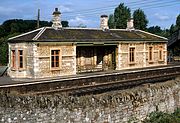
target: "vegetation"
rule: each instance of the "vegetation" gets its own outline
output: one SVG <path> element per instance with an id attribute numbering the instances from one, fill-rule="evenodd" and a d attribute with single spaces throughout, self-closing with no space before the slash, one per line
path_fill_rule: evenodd
<path id="1" fill-rule="evenodd" d="M 37 23 L 37 21 L 35 20 L 29 20 L 15 19 L 11 19 L 13 20 L 9 20 L 5 21 L 1 26 L 0 24 L 0 65 L 5 65 L 7 64 L 8 56 L 8 50 L 7 39 L 14 36 L 18 35 L 25 32 L 31 31 L 35 29 L 36 29 Z M 40 27 L 49 26 L 53 25 L 52 24 L 52 22 L 44 21 L 40 21 Z M 68 21 L 62 21 L 62 26 L 64 27 L 68 27 Z"/>
<path id="2" fill-rule="evenodd" d="M 139 9 L 138 9 L 134 11 L 133 15 L 134 21 L 134 25 L 135 29 L 146 30 L 147 28 L 148 21 L 145 14 L 143 10 Z"/>
<path id="3" fill-rule="evenodd" d="M 126 28 L 127 24 L 127 20 L 131 17 L 131 12 L 129 7 L 128 9 L 128 7 L 123 4 L 125 3 L 121 3 L 116 9 L 115 7 L 114 16 L 114 24 L 116 29 L 119 29 Z"/>
<path id="4" fill-rule="evenodd" d="M 115 28 L 114 19 L 114 15 L 112 14 L 109 15 L 108 24 L 109 28 L 111 29 Z"/>
<path id="5" fill-rule="evenodd" d="M 175 32 L 180 29 L 180 13 L 177 17 L 175 26 L 173 23 L 170 28 L 171 29 L 161 29 L 161 27 L 157 26 L 152 26 L 148 28 L 147 26 L 149 21 L 147 20 L 147 16 L 145 14 L 143 10 L 139 9 L 138 9 L 133 12 L 134 25 L 135 29 L 138 29 L 150 32 L 151 33 L 156 34 L 165 37 L 169 38 L 168 37 L 170 36 Z M 110 30 L 112 28 L 120 29 L 118 28 L 126 28 L 127 25 L 126 24 L 128 19 L 131 17 L 131 13 L 130 8 L 129 8 L 122 3 L 121 2 L 119 6 L 115 8 L 114 13 L 109 15 L 109 19 L 108 22 Z"/>
<path id="6" fill-rule="evenodd" d="M 176 29 L 180 29 L 180 13 L 177 17 L 176 22 Z"/>
<path id="7" fill-rule="evenodd" d="M 150 114 L 148 119 L 145 119 L 144 123 L 180 123 L 180 109 L 177 109 L 174 113 L 170 114 L 161 112 L 154 112 Z"/>

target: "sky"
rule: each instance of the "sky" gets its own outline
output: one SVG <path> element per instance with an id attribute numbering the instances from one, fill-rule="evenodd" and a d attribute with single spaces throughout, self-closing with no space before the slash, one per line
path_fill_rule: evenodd
<path id="1" fill-rule="evenodd" d="M 59 8 L 62 14 L 61 16 L 62 20 L 67 20 L 69 23 L 69 25 L 75 27 L 75 26 L 84 25 L 90 28 L 99 28 L 100 22 L 100 15 L 104 14 L 108 15 L 114 13 L 114 9 L 121 3 L 123 3 L 131 9 L 131 14 L 135 10 L 139 8 L 143 10 L 144 11 L 146 15 L 148 20 L 149 20 L 148 27 L 157 25 L 161 27 L 162 29 L 171 27 L 171 24 L 175 24 L 176 18 L 180 12 L 180 0 L 0 0 L 0 24 L 2 24 L 5 20 L 12 19 L 37 19 L 37 12 L 39 8 L 40 10 L 40 20 L 52 21 L 52 13 L 54 10 L 54 8 Z"/>

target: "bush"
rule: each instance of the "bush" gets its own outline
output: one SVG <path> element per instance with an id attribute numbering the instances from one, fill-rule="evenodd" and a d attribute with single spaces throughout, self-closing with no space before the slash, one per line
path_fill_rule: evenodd
<path id="1" fill-rule="evenodd" d="M 153 112 L 150 114 L 148 119 L 144 119 L 146 120 L 142 123 L 180 123 L 180 109 L 177 109 L 174 113 L 170 114 L 161 112 Z"/>

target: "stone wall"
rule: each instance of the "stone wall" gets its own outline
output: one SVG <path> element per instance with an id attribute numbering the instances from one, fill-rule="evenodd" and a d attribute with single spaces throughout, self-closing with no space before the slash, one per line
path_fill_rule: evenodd
<path id="1" fill-rule="evenodd" d="M 137 43 L 121 43 L 118 45 L 117 56 L 118 57 L 116 61 L 117 63 L 117 70 L 125 69 L 130 68 L 134 68 L 147 67 L 151 66 L 166 65 L 167 63 L 167 47 L 166 43 L 141 43 L 135 42 Z M 135 62 L 131 63 L 130 64 L 129 57 L 129 49 L 130 47 L 134 47 L 135 49 Z M 152 47 L 152 57 L 153 57 L 152 61 L 149 61 L 149 47 Z M 162 50 L 162 60 L 159 60 L 159 51 L 160 47 Z"/>
<path id="2" fill-rule="evenodd" d="M 31 78 L 34 73 L 32 72 L 34 71 L 33 68 L 32 63 L 33 65 L 33 44 L 31 43 L 9 43 L 9 56 L 8 71 L 8 75 L 14 78 Z M 19 69 L 18 64 L 19 64 L 18 62 L 18 58 L 19 60 L 17 53 L 18 55 L 18 50 L 23 50 L 23 69 Z M 16 61 L 15 60 L 16 68 L 12 68 L 11 50 L 15 50 L 16 56 L 15 55 Z"/>
<path id="3" fill-rule="evenodd" d="M 9 44 L 9 53 L 11 53 L 11 50 L 16 50 L 16 54 L 18 54 L 18 50 L 23 50 L 23 67 L 24 65 L 23 69 L 19 69 L 18 66 L 14 69 L 11 68 L 12 64 L 11 63 L 11 56 L 10 54 L 9 61 L 9 68 L 8 72 L 9 76 L 13 77 L 14 78 L 35 78 L 50 77 L 59 76 L 76 74 L 76 46 L 74 46 L 71 44 L 64 44 L 66 45 L 58 44 L 50 44 L 52 43 L 47 44 L 43 45 L 45 44 L 27 43 L 11 43 L 13 44 Z M 60 60 L 61 68 L 58 70 L 51 70 L 50 65 L 50 50 L 52 49 L 60 49 L 61 55 L 61 62 Z M 18 63 L 18 55 L 16 55 L 16 64 L 19 64 Z"/>
<path id="4" fill-rule="evenodd" d="M 146 66 L 150 66 L 161 65 L 166 65 L 167 63 L 167 45 L 164 43 L 147 43 L 146 48 L 147 49 L 146 52 L 146 59 L 147 61 Z M 153 59 L 150 63 L 148 60 L 148 48 L 150 47 L 154 48 L 152 49 L 154 56 L 153 54 Z M 159 57 L 159 49 L 161 48 L 163 52 L 163 57 L 162 55 L 163 60 L 160 60 Z"/>
<path id="5" fill-rule="evenodd" d="M 47 123 L 52 122 L 57 123 L 126 123 L 129 121 L 133 121 L 140 122 L 146 118 L 150 112 L 157 111 L 169 112 L 173 112 L 176 108 L 180 107 L 180 78 L 176 78 L 178 79 L 161 83 L 153 84 L 148 84 L 144 85 L 131 89 L 116 91 L 103 94 L 86 96 L 76 97 L 69 97 L 58 94 L 54 95 L 32 96 L 25 96 L 15 95 L 1 94 L 0 97 L 1 102 L 0 105 L 0 122 L 40 122 Z"/>
<path id="6" fill-rule="evenodd" d="M 53 77 L 67 75 L 71 75 L 76 74 L 76 46 L 69 45 L 55 44 L 39 44 L 37 51 L 38 52 L 39 62 L 39 72 L 38 77 Z M 60 60 L 61 68 L 58 70 L 51 70 L 50 65 L 50 53 L 51 49 L 60 49 L 61 55 L 61 62 Z"/>

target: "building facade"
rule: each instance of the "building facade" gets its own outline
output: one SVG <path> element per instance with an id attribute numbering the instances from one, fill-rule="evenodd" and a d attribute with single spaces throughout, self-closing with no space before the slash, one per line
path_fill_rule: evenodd
<path id="1" fill-rule="evenodd" d="M 167 64 L 167 39 L 153 34 L 132 28 L 133 26 L 132 20 L 129 21 L 127 27 L 131 27 L 126 29 L 109 29 L 107 24 L 107 20 L 102 19 L 108 19 L 106 15 L 101 16 L 101 28 L 96 29 L 84 28 L 62 28 L 58 18 L 60 13 L 57 9 L 53 14 L 54 19 L 52 27 L 44 27 L 9 39 L 9 65 L 8 76 L 15 78 L 34 78 L 53 77 L 70 75 L 74 75 L 79 73 L 88 72 L 102 71 L 113 70 L 119 70 L 133 68 L 138 68 L 154 66 L 165 65 Z"/>

